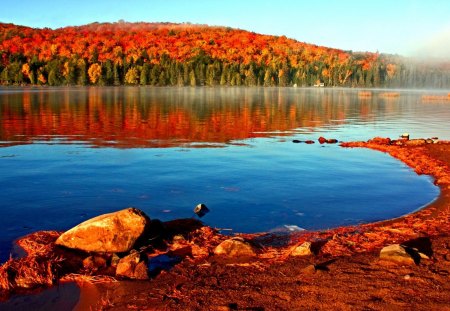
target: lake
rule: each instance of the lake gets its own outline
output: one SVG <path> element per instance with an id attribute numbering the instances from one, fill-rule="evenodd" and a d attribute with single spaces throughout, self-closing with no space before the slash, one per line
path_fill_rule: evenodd
<path id="1" fill-rule="evenodd" d="M 65 230 L 93 216 L 133 206 L 143 210 L 151 217 L 165 221 L 178 218 L 194 217 L 193 208 L 199 203 L 205 203 L 211 211 L 201 219 L 208 225 L 232 232 L 249 232 L 323 229 L 383 220 L 403 215 L 419 209 L 437 197 L 439 191 L 429 176 L 418 176 L 404 164 L 382 153 L 364 149 L 347 149 L 334 145 L 317 143 L 318 137 L 336 138 L 341 141 L 366 140 L 375 136 L 397 137 L 404 132 L 409 132 L 412 138 L 437 136 L 442 139 L 449 139 L 450 105 L 445 101 L 422 101 L 422 94 L 447 95 L 442 91 L 416 91 L 396 90 L 400 96 L 387 97 L 382 94 L 387 90 L 371 90 L 372 96 L 362 96 L 356 89 L 289 88 L 196 88 L 75 87 L 71 88 L 0 88 L 0 244 L 0 261 L 9 258 L 13 239 L 38 230 Z M 312 145 L 292 143 L 292 139 L 317 141 Z"/>

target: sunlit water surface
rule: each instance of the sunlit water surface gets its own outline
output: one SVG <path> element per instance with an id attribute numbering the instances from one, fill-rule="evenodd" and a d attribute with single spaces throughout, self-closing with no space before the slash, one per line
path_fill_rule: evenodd
<path id="1" fill-rule="evenodd" d="M 450 139 L 448 128 L 450 109 L 448 101 L 422 101 L 423 94 L 447 94 L 439 91 L 399 91 L 399 97 L 383 97 L 384 90 L 374 90 L 371 97 L 360 97 L 357 90 L 333 89 L 270 88 L 131 88 L 0 88 L 0 260 L 5 260 L 9 256 L 13 240 L 28 233 L 44 229 L 65 230 L 91 217 L 131 206 L 142 209 L 152 218 L 167 220 L 195 216 L 192 210 L 197 203 L 205 203 L 212 211 L 201 219 L 208 225 L 237 232 L 279 231 L 293 229 L 321 229 L 377 221 L 407 214 L 431 202 L 440 192 L 429 177 L 417 175 L 402 163 L 382 153 L 364 149 L 344 149 L 337 145 L 295 144 L 291 140 L 317 139 L 320 135 L 342 141 L 366 140 L 375 136 L 395 137 L 406 131 L 413 137 L 436 137 Z"/>

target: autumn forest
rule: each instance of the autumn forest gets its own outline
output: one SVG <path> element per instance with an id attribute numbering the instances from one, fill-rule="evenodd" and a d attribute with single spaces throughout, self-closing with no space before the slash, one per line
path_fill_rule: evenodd
<path id="1" fill-rule="evenodd" d="M 450 88 L 450 63 L 420 63 L 400 56 L 376 53 L 347 51 L 308 44 L 281 36 L 269 36 L 231 28 L 189 24 L 116 22 L 118 23 L 95 23 L 83 26 L 54 29 L 39 29 L 0 23 L 0 85 L 124 85 L 185 86 L 309 86 L 315 85 L 357 87 L 425 87 Z"/>

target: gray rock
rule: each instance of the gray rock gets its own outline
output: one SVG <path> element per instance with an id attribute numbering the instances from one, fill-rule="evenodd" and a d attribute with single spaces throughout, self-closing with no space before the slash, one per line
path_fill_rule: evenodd
<path id="1" fill-rule="evenodd" d="M 57 245 L 88 252 L 127 252 L 132 249 L 136 241 L 144 234 L 150 223 L 150 219 L 140 210 L 133 208 L 128 208 L 117 212 L 101 215 L 88 220 L 76 226 L 62 234 L 56 241 Z"/>

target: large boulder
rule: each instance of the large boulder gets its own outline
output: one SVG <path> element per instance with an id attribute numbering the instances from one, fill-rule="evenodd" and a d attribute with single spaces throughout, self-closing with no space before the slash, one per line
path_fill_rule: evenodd
<path id="1" fill-rule="evenodd" d="M 131 250 L 136 242 L 146 231 L 150 224 L 150 218 L 143 212 L 134 208 L 128 208 L 117 212 L 101 215 L 88 220 L 76 226 L 62 234 L 56 241 L 57 245 L 88 252 L 107 252 L 116 253 L 127 252 Z"/>

